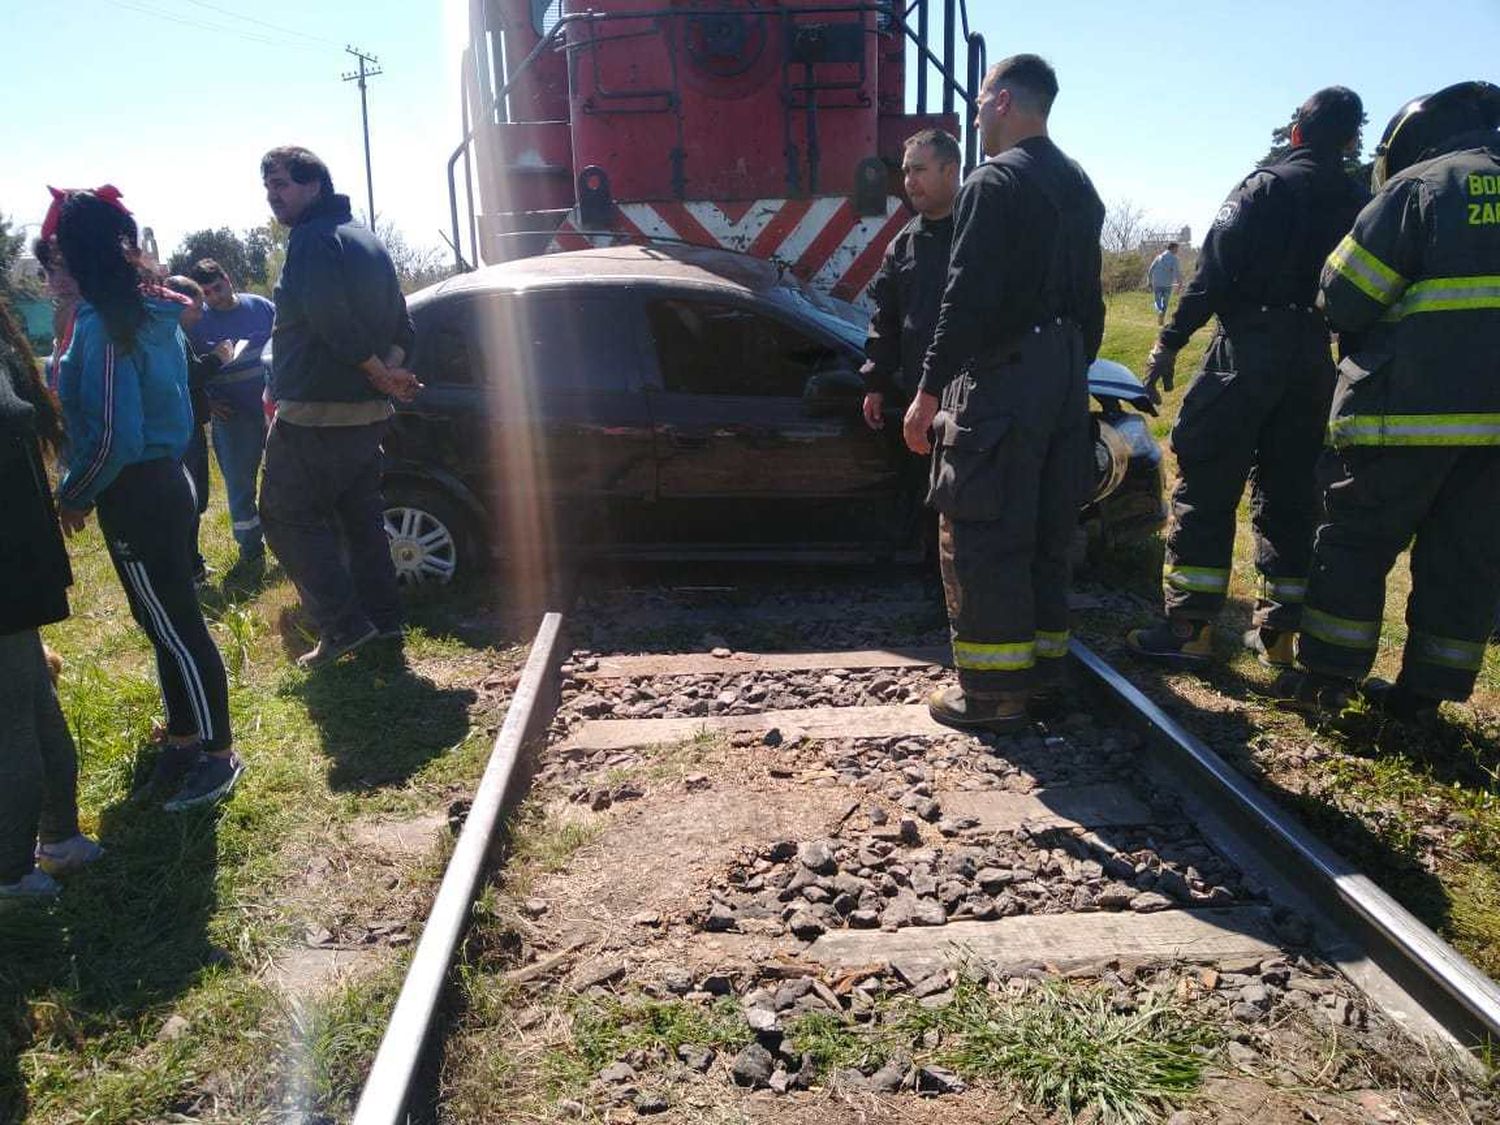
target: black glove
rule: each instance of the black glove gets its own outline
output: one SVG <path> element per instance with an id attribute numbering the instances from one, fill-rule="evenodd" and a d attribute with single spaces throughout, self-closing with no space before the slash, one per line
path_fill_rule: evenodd
<path id="1" fill-rule="evenodd" d="M 1174 390 L 1174 371 L 1178 350 L 1166 347 L 1159 341 L 1153 348 L 1147 360 L 1145 387 L 1153 402 L 1160 403 L 1162 398 L 1156 388 L 1158 382 L 1165 391 Z"/>

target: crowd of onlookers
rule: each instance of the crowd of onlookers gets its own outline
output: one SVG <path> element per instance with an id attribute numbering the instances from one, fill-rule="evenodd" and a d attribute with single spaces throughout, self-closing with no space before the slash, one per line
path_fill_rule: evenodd
<path id="1" fill-rule="evenodd" d="M 153 646 L 165 717 L 155 733 L 158 747 L 142 796 L 172 813 L 217 802 L 233 790 L 245 768 L 234 749 L 225 670 L 198 598 L 209 572 L 197 544 L 208 491 L 208 436 L 219 462 L 241 570 L 260 571 L 268 543 L 299 592 L 319 639 L 297 664 L 315 668 L 375 639 L 401 642 L 402 614 L 382 519 L 380 441 L 394 398 L 409 399 L 420 386 L 403 364 L 413 345 L 412 325 L 388 254 L 369 230 L 353 222 L 346 196 L 334 194 L 329 170 L 308 150 L 286 146 L 266 153 L 260 168 L 271 211 L 292 230 L 275 300 L 235 292 L 234 281 L 214 260 L 202 259 L 184 276 L 164 277 L 142 257 L 135 220 L 115 187 L 52 192 L 52 203 L 35 246 L 55 307 L 52 356 L 40 363 L 11 314 L 0 302 L 0 502 L 9 520 L 0 562 L 10 581 L 0 587 L 0 834 L 0 898 L 51 897 L 57 877 L 99 859 L 104 849 L 80 831 L 76 801 L 77 753 L 55 689 L 61 663 L 44 647 L 38 629 L 67 618 L 72 577 L 65 541 L 95 518 L 134 619 Z"/>

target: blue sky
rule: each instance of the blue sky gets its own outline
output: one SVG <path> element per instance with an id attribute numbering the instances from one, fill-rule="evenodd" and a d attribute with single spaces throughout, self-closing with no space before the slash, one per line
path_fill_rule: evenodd
<path id="1" fill-rule="evenodd" d="M 0 0 L 5 17 L 5 159 L 0 166 L 0 210 L 19 222 L 37 222 L 46 208 L 45 183 L 74 187 L 113 181 L 168 253 L 184 232 L 208 226 L 250 227 L 266 219 L 257 159 L 275 143 L 299 142 L 317 151 L 361 210 L 365 189 L 357 89 L 339 78 L 354 62 L 342 49 L 349 42 L 378 56 L 385 73 L 371 81 L 369 90 L 377 210 L 416 244 L 436 245 L 447 224 L 446 159 L 459 139 L 457 65 L 467 6 L 458 0 L 255 0 Z M 1202 0 L 1053 0 L 1049 3 L 976 0 L 969 6 L 970 26 L 987 36 L 990 60 L 1024 49 L 1047 55 L 1059 72 L 1062 89 L 1053 117 L 1053 136 L 1088 169 L 1105 201 L 1132 200 L 1160 226 L 1191 224 L 1197 240 L 1227 191 L 1267 147 L 1270 131 L 1314 88 L 1339 82 L 1362 94 L 1371 120 L 1365 143 L 1372 146 L 1386 120 L 1408 97 L 1469 77 L 1500 81 L 1500 0 L 1363 0 L 1263 0 L 1255 4 Z"/>

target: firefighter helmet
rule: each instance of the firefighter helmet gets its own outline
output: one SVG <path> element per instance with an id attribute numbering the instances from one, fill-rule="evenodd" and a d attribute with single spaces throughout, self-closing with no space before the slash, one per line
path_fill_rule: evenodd
<path id="1" fill-rule="evenodd" d="M 1372 177 L 1372 188 L 1377 191 L 1394 175 L 1419 161 L 1440 154 L 1444 142 L 1461 134 L 1500 128 L 1500 88 L 1486 81 L 1468 81 L 1449 86 L 1437 92 L 1414 99 L 1401 108 L 1388 124 L 1376 149 Z"/>

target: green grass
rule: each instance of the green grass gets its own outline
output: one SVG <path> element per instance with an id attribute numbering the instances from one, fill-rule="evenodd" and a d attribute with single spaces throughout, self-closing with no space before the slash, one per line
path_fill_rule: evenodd
<path id="1" fill-rule="evenodd" d="M 1184 1007 L 1162 997 L 1153 997 L 1139 1007 L 1117 1009 L 1115 993 L 1105 987 L 1051 981 L 1015 997 L 991 993 L 984 984 L 966 974 L 956 983 L 951 1003 L 933 1011 L 910 1005 L 900 1024 L 913 1039 L 933 1030 L 943 1037 L 934 1059 L 969 1079 L 1011 1085 L 1031 1103 L 1062 1114 L 1067 1121 L 1090 1110 L 1100 1122 L 1140 1125 L 1153 1121 L 1194 1094 L 1212 1057 L 1215 1034 Z"/>
<path id="2" fill-rule="evenodd" d="M 470 686 L 496 667 L 513 667 L 519 652 L 508 636 L 460 637 L 450 622 L 472 615 L 484 590 L 418 600 L 407 668 L 390 653 L 362 654 L 314 676 L 292 667 L 307 635 L 290 586 L 274 568 L 264 582 L 227 582 L 234 551 L 218 485 L 202 530 L 204 549 L 219 576 L 203 598 L 212 633 L 226 660 L 237 748 L 250 767 L 231 802 L 173 817 L 130 798 L 161 712 L 149 645 L 132 620 L 95 524 L 69 544 L 75 576 L 72 618 L 43 632 L 67 662 L 59 694 L 79 749 L 81 824 L 108 849 L 100 864 L 75 876 L 52 907 L 0 907 L 0 1120 L 126 1122 L 208 1113 L 237 1120 L 264 1119 L 291 1098 L 317 1114 L 349 1105 L 392 995 L 387 977 L 294 1008 L 264 981 L 265 966 L 300 941 L 305 924 L 339 908 L 338 891 L 305 889 L 301 876 L 308 859 L 345 850 L 344 829 L 361 817 L 443 807 L 451 785 L 470 785 L 483 767 L 494 717 Z M 174 1015 L 188 1020 L 187 1035 L 157 1038 Z M 403 873 L 418 885 L 436 870 L 416 863 Z M 355 904 L 385 893 L 377 882 Z"/>

